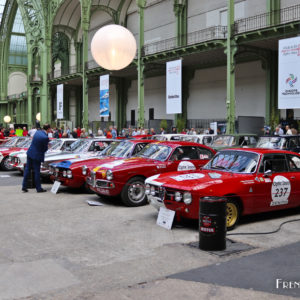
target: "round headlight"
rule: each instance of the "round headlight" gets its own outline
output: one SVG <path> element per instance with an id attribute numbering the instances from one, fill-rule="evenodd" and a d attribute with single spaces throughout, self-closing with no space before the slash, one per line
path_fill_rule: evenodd
<path id="1" fill-rule="evenodd" d="M 66 177 L 67 175 L 67 171 L 65 169 L 63 172 L 63 177 Z"/>
<path id="2" fill-rule="evenodd" d="M 71 170 L 67 170 L 67 176 L 68 178 L 72 178 L 72 171 Z"/>
<path id="3" fill-rule="evenodd" d="M 190 192 L 185 192 L 183 195 L 183 199 L 184 203 L 188 205 L 191 204 L 192 200 L 192 196 Z"/>
<path id="4" fill-rule="evenodd" d="M 153 186 L 152 185 L 150 191 L 151 195 L 153 195 L 154 197 L 155 193 L 155 187 Z"/>
<path id="5" fill-rule="evenodd" d="M 180 192 L 175 192 L 175 201 L 179 202 L 180 200 L 181 202 L 182 196 Z"/>
<path id="6" fill-rule="evenodd" d="M 145 188 L 145 194 L 149 195 L 150 193 L 150 186 L 148 183 Z"/>
<path id="7" fill-rule="evenodd" d="M 106 175 L 107 180 L 112 180 L 113 178 L 113 172 L 111 170 L 107 170 Z"/>
<path id="8" fill-rule="evenodd" d="M 82 165 L 82 173 L 83 175 L 87 175 L 87 172 L 88 168 L 85 164 L 83 167 Z"/>

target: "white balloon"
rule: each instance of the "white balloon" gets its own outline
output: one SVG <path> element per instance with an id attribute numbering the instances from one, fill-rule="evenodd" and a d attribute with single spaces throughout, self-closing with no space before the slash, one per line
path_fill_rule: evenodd
<path id="1" fill-rule="evenodd" d="M 11 117 L 7 115 L 8 116 L 3 117 L 5 118 L 3 119 L 5 123 L 10 123 L 11 121 Z"/>
<path id="2" fill-rule="evenodd" d="M 129 30 L 122 26 L 118 25 L 108 25 L 101 28 L 97 31 L 93 37 L 91 44 L 91 52 L 94 59 L 100 66 L 108 70 L 118 70 L 122 69 L 126 67 L 131 63 L 135 56 L 137 47 L 135 39 L 133 35 Z"/>

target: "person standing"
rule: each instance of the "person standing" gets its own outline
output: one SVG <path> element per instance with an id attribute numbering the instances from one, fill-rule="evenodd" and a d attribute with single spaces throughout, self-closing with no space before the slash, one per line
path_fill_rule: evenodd
<path id="1" fill-rule="evenodd" d="M 26 166 L 24 172 L 24 176 L 22 186 L 22 192 L 28 192 L 27 185 L 28 178 L 31 170 L 34 170 L 34 177 L 35 181 L 36 189 L 38 193 L 43 192 L 47 192 L 41 187 L 40 176 L 40 167 L 42 162 L 44 161 L 45 153 L 48 149 L 48 143 L 49 141 L 48 134 L 51 130 L 50 124 L 45 124 L 42 130 L 37 130 L 34 136 L 30 147 L 27 152 L 27 161 Z"/>
<path id="2" fill-rule="evenodd" d="M 23 136 L 26 136 L 24 137 L 28 136 L 28 131 L 26 127 L 23 127 Z"/>

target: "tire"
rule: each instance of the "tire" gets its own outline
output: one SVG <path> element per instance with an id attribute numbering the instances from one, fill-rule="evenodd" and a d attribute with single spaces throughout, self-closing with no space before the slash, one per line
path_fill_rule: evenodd
<path id="1" fill-rule="evenodd" d="M 142 177 L 132 177 L 125 185 L 121 193 L 122 202 L 127 206 L 132 207 L 142 206 L 147 204 L 147 198 L 145 192 L 145 182 L 144 184 L 145 179 Z"/>
<path id="2" fill-rule="evenodd" d="M 233 230 L 238 222 L 240 217 L 240 213 L 241 211 L 239 203 L 235 200 L 234 199 L 230 199 L 227 203 L 227 212 L 226 221 L 227 231 Z"/>
<path id="3" fill-rule="evenodd" d="M 10 171 L 14 169 L 14 167 L 10 166 L 8 163 L 9 156 L 5 156 L 7 157 L 3 158 L 2 163 L 1 161 L 1 166 L 2 170 L 6 171 Z"/>

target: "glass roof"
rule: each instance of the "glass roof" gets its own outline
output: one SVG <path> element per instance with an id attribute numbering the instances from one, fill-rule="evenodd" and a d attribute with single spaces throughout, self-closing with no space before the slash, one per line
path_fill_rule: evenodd
<path id="1" fill-rule="evenodd" d="M 0 0 L 0 24 L 1 24 L 3 12 L 5 7 L 5 5 L 7 1 L 8 0 Z"/>
<path id="2" fill-rule="evenodd" d="M 23 23 L 21 14 L 19 8 L 16 13 L 11 35 L 10 37 L 9 58 L 9 64 L 26 65 L 27 63 L 27 47 L 25 34 L 24 25 Z"/>

